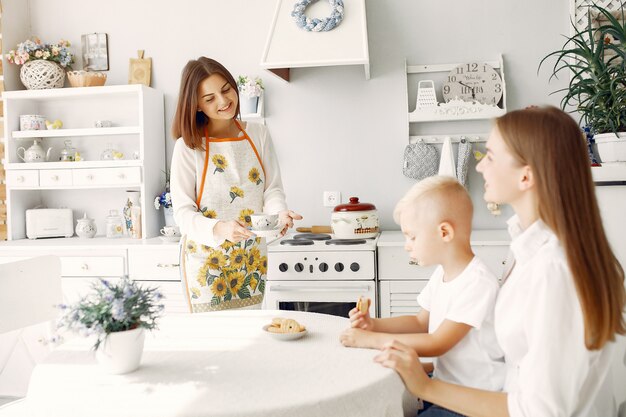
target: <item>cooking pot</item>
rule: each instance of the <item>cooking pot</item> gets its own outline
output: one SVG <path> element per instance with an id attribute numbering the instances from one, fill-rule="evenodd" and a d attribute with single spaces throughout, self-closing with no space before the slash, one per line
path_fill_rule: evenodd
<path id="1" fill-rule="evenodd" d="M 373 204 L 359 202 L 358 197 L 350 197 L 349 203 L 339 205 L 335 207 L 331 216 L 331 227 L 336 238 L 345 239 L 373 238 L 377 236 L 379 232 L 379 220 L 376 208 Z"/>

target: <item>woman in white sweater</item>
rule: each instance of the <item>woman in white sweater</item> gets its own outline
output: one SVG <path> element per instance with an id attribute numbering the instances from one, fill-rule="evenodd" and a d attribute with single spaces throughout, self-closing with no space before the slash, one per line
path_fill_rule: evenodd
<path id="1" fill-rule="evenodd" d="M 388 344 L 375 359 L 384 366 L 396 369 L 412 394 L 442 407 L 423 414 L 430 417 L 458 415 L 479 416 L 548 417 L 552 416 L 605 417 L 615 415 L 614 401 L 600 396 L 610 390 L 610 359 L 616 334 L 624 334 L 626 329 L 623 316 L 626 299 L 623 270 L 610 248 L 601 222 L 584 138 L 576 122 L 569 116 L 554 107 L 513 111 L 497 119 L 487 143 L 487 155 L 476 167 L 485 179 L 485 201 L 510 204 L 517 214 L 508 222 L 512 237 L 511 250 L 516 262 L 500 289 L 495 308 L 496 337 L 504 353 L 507 370 L 504 392 L 488 392 L 429 379 L 421 367 L 413 350 L 396 342 Z"/>
<path id="2" fill-rule="evenodd" d="M 266 244 L 264 239 L 255 236 L 249 229 L 251 214 L 279 214 L 282 235 L 301 216 L 287 209 L 278 163 L 269 133 L 264 125 L 237 121 L 240 115 L 239 94 L 235 80 L 226 68 L 216 61 L 205 57 L 188 62 L 183 71 L 177 109 L 172 128 L 173 136 L 177 139 L 172 158 L 170 185 L 175 219 L 183 234 L 181 260 L 182 280 L 191 312 L 200 312 L 252 306 L 262 302 L 267 268 Z"/>

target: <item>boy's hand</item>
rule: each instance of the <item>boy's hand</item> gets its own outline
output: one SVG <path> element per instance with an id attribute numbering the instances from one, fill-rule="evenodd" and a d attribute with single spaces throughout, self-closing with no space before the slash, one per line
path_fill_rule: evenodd
<path id="1" fill-rule="evenodd" d="M 349 316 L 352 328 L 355 328 L 372 331 L 374 327 L 374 321 L 369 314 L 369 310 L 362 312 L 356 307 L 349 311 Z"/>
<path id="2" fill-rule="evenodd" d="M 381 353 L 374 357 L 374 361 L 380 363 L 382 366 L 393 369 L 400 375 L 408 390 L 415 396 L 420 396 L 424 392 L 431 381 L 424 370 L 414 349 L 397 341 L 393 341 L 384 345 Z"/>
<path id="3" fill-rule="evenodd" d="M 340 341 L 344 346 L 349 347 L 372 348 L 377 348 L 375 341 L 376 338 L 374 333 L 367 331 L 355 328 L 350 328 L 342 332 L 340 336 Z"/>

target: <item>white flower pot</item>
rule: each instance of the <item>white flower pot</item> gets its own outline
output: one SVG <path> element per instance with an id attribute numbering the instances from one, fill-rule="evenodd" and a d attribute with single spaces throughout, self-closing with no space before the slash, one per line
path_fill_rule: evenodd
<path id="1" fill-rule="evenodd" d="M 175 219 L 174 221 L 174 216 L 173 207 L 168 207 L 170 208 L 163 207 L 163 211 L 165 223 L 165 226 L 176 226 Z"/>
<path id="2" fill-rule="evenodd" d="M 258 101 L 259 97 L 246 97 L 240 94 L 240 111 L 242 115 L 253 114 L 257 113 L 257 109 Z"/>
<path id="3" fill-rule="evenodd" d="M 27 61 L 22 67 L 20 71 L 20 79 L 27 89 L 40 89 L 63 88 L 65 77 L 65 70 L 57 63 L 45 60 L 34 60 L 32 61 Z"/>
<path id="4" fill-rule="evenodd" d="M 131 372 L 135 370 L 139 367 L 143 350 L 145 336 L 145 332 L 143 328 L 138 328 L 132 330 L 109 333 L 103 342 L 96 351 L 96 359 L 105 372 L 112 374 L 122 374 Z"/>
<path id="5" fill-rule="evenodd" d="M 620 132 L 617 137 L 614 133 L 604 133 L 595 135 L 594 138 L 597 148 L 598 155 L 602 162 L 608 163 L 609 162 L 622 162 L 626 161 L 626 132 Z"/>

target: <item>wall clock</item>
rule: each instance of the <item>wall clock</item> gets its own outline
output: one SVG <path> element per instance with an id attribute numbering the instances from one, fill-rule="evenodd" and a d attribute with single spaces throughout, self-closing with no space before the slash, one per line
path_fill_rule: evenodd
<path id="1" fill-rule="evenodd" d="M 503 95 L 503 84 L 500 75 L 495 71 L 493 67 L 486 63 L 476 62 L 472 62 L 462 64 L 454 68 L 448 75 L 444 83 L 442 89 L 444 101 L 447 102 L 455 98 L 458 98 L 465 101 L 476 101 L 485 104 L 498 105 Z"/>

